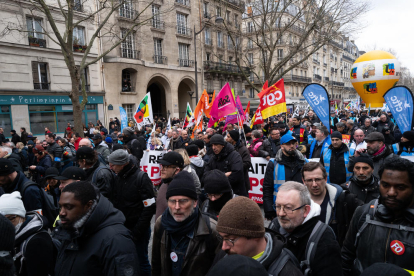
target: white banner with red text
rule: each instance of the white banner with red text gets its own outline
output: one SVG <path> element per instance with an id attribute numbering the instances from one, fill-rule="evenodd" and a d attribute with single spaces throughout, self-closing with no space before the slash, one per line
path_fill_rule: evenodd
<path id="1" fill-rule="evenodd" d="M 249 192 L 249 198 L 256 202 L 257 203 L 262 204 L 263 202 L 263 185 L 266 169 L 267 163 L 270 162 L 265 159 L 266 158 L 257 157 L 252 157 L 251 160 L 252 165 L 249 170 L 250 186 L 251 188 Z"/>
<path id="2" fill-rule="evenodd" d="M 140 169 L 148 174 L 149 177 L 153 183 L 154 186 L 158 186 L 161 182 L 161 169 L 160 164 L 157 163 L 157 160 L 162 159 L 163 155 L 168 151 L 159 151 L 151 150 L 149 151 L 144 151 L 144 153 L 140 163 Z"/>

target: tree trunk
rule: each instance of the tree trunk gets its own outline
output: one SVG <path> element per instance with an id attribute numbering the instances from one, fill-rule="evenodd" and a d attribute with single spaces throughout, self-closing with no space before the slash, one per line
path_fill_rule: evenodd
<path id="1" fill-rule="evenodd" d="M 79 98 L 80 95 L 79 90 L 79 79 L 77 78 L 72 78 L 72 91 L 69 96 L 71 98 L 73 107 L 74 128 L 74 132 L 80 134 L 82 138 L 83 136 L 83 130 L 82 113 L 81 104 Z"/>

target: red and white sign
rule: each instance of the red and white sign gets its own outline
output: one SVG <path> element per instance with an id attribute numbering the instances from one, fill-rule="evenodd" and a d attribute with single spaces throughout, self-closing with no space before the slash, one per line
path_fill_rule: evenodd
<path id="1" fill-rule="evenodd" d="M 397 240 L 393 240 L 390 245 L 391 250 L 394 254 L 399 255 L 403 255 L 405 251 L 405 247 L 402 242 Z"/>
<path id="2" fill-rule="evenodd" d="M 140 163 L 140 169 L 148 174 L 149 177 L 153 183 L 154 186 L 158 186 L 161 182 L 161 169 L 160 164 L 157 163 L 157 159 L 158 160 L 162 159 L 162 156 L 168 151 L 144 151 L 144 153 Z"/>
<path id="3" fill-rule="evenodd" d="M 263 183 L 266 170 L 266 167 L 268 162 L 265 158 L 257 157 L 252 157 L 251 159 L 252 165 L 249 170 L 250 187 L 251 187 L 250 191 L 249 192 L 249 198 L 256 202 L 256 203 L 263 204 Z"/>

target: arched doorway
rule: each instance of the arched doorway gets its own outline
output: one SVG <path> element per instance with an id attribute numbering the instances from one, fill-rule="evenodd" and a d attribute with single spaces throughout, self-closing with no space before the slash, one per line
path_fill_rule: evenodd
<path id="1" fill-rule="evenodd" d="M 153 115 L 159 117 L 167 117 L 166 98 L 166 92 L 169 92 L 169 86 L 167 82 L 164 78 L 158 76 L 153 78 L 152 78 L 150 82 L 148 83 L 147 92 L 150 92 L 152 104 Z"/>
<path id="2" fill-rule="evenodd" d="M 189 103 L 193 111 L 194 111 L 195 107 L 195 105 L 193 101 L 195 101 L 195 99 L 191 99 L 190 94 L 189 96 L 188 91 L 192 91 L 194 92 L 193 97 L 195 97 L 195 84 L 192 79 L 184 78 L 180 83 L 178 87 L 178 93 L 179 113 L 179 118 L 184 118 L 186 114 L 187 102 Z M 198 96 L 200 97 L 200 92 Z"/>

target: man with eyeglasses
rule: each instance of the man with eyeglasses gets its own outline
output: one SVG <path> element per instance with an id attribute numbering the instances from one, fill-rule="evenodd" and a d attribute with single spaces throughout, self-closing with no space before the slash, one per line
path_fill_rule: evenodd
<path id="1" fill-rule="evenodd" d="M 320 216 L 321 210 L 320 206 L 313 201 L 309 192 L 305 185 L 298 182 L 288 181 L 281 185 L 279 188 L 275 203 L 276 217 L 269 226 L 269 228 L 283 235 L 286 239 L 285 247 L 291 251 L 300 263 L 309 259 L 309 264 L 302 267 L 302 273 L 307 269 L 310 269 L 313 276 L 323 276 L 342 275 L 340 248 L 338 243 L 335 239 L 335 235 L 330 227 L 320 221 Z M 313 246 L 312 253 L 313 257 L 308 259 L 309 252 L 308 243 L 310 239 L 314 240 L 313 238 L 315 233 L 321 233 L 318 241 Z"/>
<path id="2" fill-rule="evenodd" d="M 216 221 L 204 214 L 198 209 L 196 188 L 191 174 L 186 171 L 182 171 L 176 175 L 169 185 L 165 197 L 168 203 L 168 207 L 157 220 L 154 227 L 154 234 L 152 250 L 152 276 L 176 276 L 205 275 L 209 270 L 220 245 L 217 235 L 216 228 Z"/>
<path id="3" fill-rule="evenodd" d="M 261 263 L 270 275 L 279 276 L 296 276 L 303 275 L 299 269 L 289 258 L 282 265 L 277 262 L 286 254 L 282 251 L 284 247 L 284 238 L 278 234 L 270 230 L 265 230 L 263 217 L 260 209 L 256 203 L 250 199 L 245 197 L 237 197 L 227 202 L 220 212 L 216 228 L 219 234 L 219 238 L 221 241 L 221 250 L 215 257 L 214 264 L 229 255 L 233 255 L 237 254 L 249 257 Z"/>
<path id="4" fill-rule="evenodd" d="M 173 177 L 183 170 L 184 166 L 184 160 L 182 156 L 177 152 L 172 151 L 165 154 L 161 159 L 157 160 L 157 163 L 161 165 L 161 183 L 158 189 L 158 194 L 156 200 L 156 209 L 155 220 L 157 220 L 168 207 L 165 197 L 168 187 L 169 183 L 173 180 Z"/>
<path id="5" fill-rule="evenodd" d="M 278 129 L 274 128 L 270 130 L 270 138 L 263 141 L 263 146 L 264 150 L 266 153 L 266 159 L 269 160 L 271 159 L 269 158 L 273 158 L 277 155 L 276 154 L 280 148 L 280 139 L 281 137 L 280 132 Z"/>
<path id="6" fill-rule="evenodd" d="M 319 220 L 330 226 L 334 232 L 340 245 L 343 243 L 353 214 L 356 208 L 362 205 L 362 201 L 358 199 L 356 195 L 351 193 L 347 189 L 335 184 L 327 183 L 327 173 L 324 167 L 319 162 L 311 162 L 304 165 L 301 172 L 304 184 L 305 184 L 309 191 L 312 201 L 319 205 L 321 210 L 319 217 Z"/>
<path id="7" fill-rule="evenodd" d="M 151 234 L 151 221 L 156 209 L 156 204 L 153 185 L 147 173 L 140 171 L 139 167 L 130 162 L 129 155 L 124 149 L 118 149 L 111 153 L 108 158 L 110 169 L 117 174 L 112 190 L 111 200 L 115 208 L 119 209 L 125 215 L 125 227 L 129 229 L 132 233 L 137 252 L 140 270 L 138 275 L 151 275 L 151 266 L 148 259 L 148 247 Z"/>

